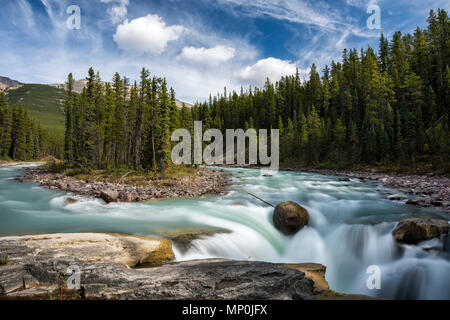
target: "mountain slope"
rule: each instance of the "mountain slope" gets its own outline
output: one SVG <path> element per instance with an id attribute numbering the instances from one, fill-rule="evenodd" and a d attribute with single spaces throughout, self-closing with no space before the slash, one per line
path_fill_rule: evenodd
<path id="1" fill-rule="evenodd" d="M 21 83 L 15 80 L 13 80 L 7 77 L 4 77 L 0 76 L 0 90 L 4 90 L 8 89 L 12 87 L 16 87 L 21 85 Z"/>
<path id="2" fill-rule="evenodd" d="M 64 121 L 63 102 L 65 98 L 65 84 L 59 84 L 46 85 L 40 84 L 21 84 L 20 82 L 4 77 L 0 77 L 0 90 L 6 90 L 7 97 L 11 106 L 15 104 L 20 104 L 27 110 L 30 117 L 39 121 L 42 127 L 48 129 L 53 130 L 59 135 L 64 135 Z M 74 91 L 80 94 L 87 81 L 85 80 L 79 80 L 75 82 Z M 183 102 L 177 100 L 177 106 L 181 109 Z M 185 103 L 186 107 L 191 107 L 189 103 Z"/>
<path id="3" fill-rule="evenodd" d="M 64 134 L 64 124 L 63 101 L 65 97 L 65 90 L 56 88 L 47 85 L 35 84 L 25 84 L 16 89 L 9 89 L 7 92 L 8 99 L 11 106 L 14 104 L 20 104 L 26 109 L 31 117 L 39 121 L 42 127 L 45 128 L 55 130 L 56 134 Z"/>

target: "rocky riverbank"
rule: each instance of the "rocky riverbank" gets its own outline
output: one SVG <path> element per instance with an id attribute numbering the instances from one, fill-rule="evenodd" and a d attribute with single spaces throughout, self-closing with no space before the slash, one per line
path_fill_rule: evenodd
<path id="1" fill-rule="evenodd" d="M 330 290 L 325 279 L 325 266 L 315 264 L 290 265 L 261 262 L 223 260 L 219 259 L 169 263 L 174 257 L 169 240 L 130 236 L 129 235 L 91 234 L 59 234 L 0 238 L 0 255 L 3 256 L 0 266 L 0 299 L 129 299 L 134 300 L 157 299 L 199 299 L 203 300 L 232 299 L 368 299 L 366 296 L 341 294 Z M 72 270 L 79 272 L 80 286 L 77 290 L 69 288 Z M 149 264 L 152 268 L 142 268 L 142 264 Z"/>
<path id="2" fill-rule="evenodd" d="M 65 174 L 51 172 L 44 168 L 38 167 L 36 168 L 27 168 L 25 176 L 20 176 L 15 179 L 21 182 L 33 182 L 37 183 L 41 186 L 53 190 L 59 190 L 89 197 L 102 198 L 106 203 L 115 202 L 135 202 L 146 201 L 156 199 L 178 197 L 196 197 L 211 194 L 223 194 L 230 183 L 226 173 L 221 170 L 200 169 L 195 173 L 187 175 L 182 175 L 166 180 L 149 179 L 143 184 L 137 185 L 133 184 L 115 183 L 93 180 L 79 180 Z"/>
<path id="3" fill-rule="evenodd" d="M 365 171 L 349 170 L 326 169 L 287 167 L 282 167 L 278 170 L 312 173 L 317 173 L 327 175 L 343 176 L 342 181 L 352 178 L 363 181 L 370 180 L 378 181 L 384 185 L 397 189 L 402 192 L 411 195 L 411 197 L 405 197 L 401 195 L 390 195 L 388 198 L 393 201 L 404 200 L 407 204 L 422 207 L 432 207 L 441 209 L 450 214 L 450 177 L 442 176 L 437 176 L 431 173 L 423 175 L 401 174 L 393 172 L 391 173 L 381 173 L 374 170 Z M 252 169 L 268 169 L 264 167 L 252 165 L 221 165 L 221 167 L 241 168 Z M 264 176 L 271 177 L 270 173 Z"/>

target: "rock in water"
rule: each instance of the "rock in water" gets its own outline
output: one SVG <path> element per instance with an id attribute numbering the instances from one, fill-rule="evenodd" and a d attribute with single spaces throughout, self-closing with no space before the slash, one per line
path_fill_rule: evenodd
<path id="1" fill-rule="evenodd" d="M 119 196 L 118 192 L 114 190 L 109 189 L 101 192 L 100 196 L 106 203 L 117 202 L 119 197 Z"/>
<path id="2" fill-rule="evenodd" d="M 416 218 L 412 219 L 408 219 L 400 221 L 397 226 L 393 231 L 394 238 L 399 242 L 410 244 L 415 244 L 421 241 L 428 240 L 437 237 L 439 237 L 443 234 L 448 234 L 450 227 L 449 223 L 445 220 L 429 219 L 421 219 Z"/>
<path id="3" fill-rule="evenodd" d="M 397 201 L 401 200 L 405 198 L 403 195 L 397 194 L 396 195 L 392 195 L 388 197 L 388 199 L 393 201 Z"/>
<path id="4" fill-rule="evenodd" d="M 78 200 L 70 197 L 66 199 L 67 203 L 69 204 L 73 204 L 78 202 Z"/>
<path id="5" fill-rule="evenodd" d="M 309 221 L 309 214 L 305 209 L 295 202 L 290 201 L 281 203 L 275 208 L 273 218 L 273 222 L 276 228 L 286 235 L 294 234 L 303 228 Z"/>

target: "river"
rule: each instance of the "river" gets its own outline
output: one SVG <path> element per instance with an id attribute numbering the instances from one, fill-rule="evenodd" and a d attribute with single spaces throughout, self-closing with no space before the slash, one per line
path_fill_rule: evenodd
<path id="1" fill-rule="evenodd" d="M 23 167 L 0 167 L 0 236 L 54 233 L 109 232 L 149 236 L 158 236 L 169 230 L 184 228 L 210 227 L 227 229 L 232 232 L 217 234 L 193 241 L 188 251 L 173 246 L 177 261 L 219 257 L 236 259 L 294 263 L 307 262 L 317 262 L 327 266 L 327 279 L 332 289 L 344 293 L 358 293 L 393 299 L 450 299 L 450 241 L 435 239 L 421 243 L 416 246 L 397 246 L 391 233 L 399 220 L 411 217 L 442 217 L 449 220 L 446 213 L 433 209 L 418 208 L 386 199 L 387 195 L 400 192 L 381 185 L 375 181 L 363 182 L 352 178 L 350 182 L 340 181 L 339 177 L 297 172 L 271 172 L 272 177 L 262 176 L 268 172 L 250 169 L 225 169 L 232 174 L 231 192 L 223 196 L 210 196 L 194 199 L 175 199 L 155 201 L 146 203 L 114 203 L 106 205 L 100 200 L 71 195 L 38 187 L 35 183 L 19 183 L 13 178 L 22 173 Z M 310 224 L 294 236 L 285 236 L 275 229 L 271 221 L 273 208 L 267 206 L 243 192 L 241 187 L 275 205 L 283 201 L 297 201 L 310 212 Z M 381 271 L 381 289 L 368 289 L 366 283 L 369 276 L 366 269 L 372 265 L 378 266 Z M 72 204 L 67 203 L 67 196 L 79 201 Z"/>

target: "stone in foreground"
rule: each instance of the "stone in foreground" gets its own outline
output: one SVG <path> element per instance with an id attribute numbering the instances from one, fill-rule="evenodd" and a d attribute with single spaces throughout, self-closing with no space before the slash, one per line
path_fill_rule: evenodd
<path id="1" fill-rule="evenodd" d="M 172 242 L 169 240 L 144 237 L 110 234 L 89 233 L 84 233 L 80 234 L 58 234 L 27 236 L 16 236 L 0 238 L 0 253 L 6 253 L 14 264 L 25 264 L 31 261 L 38 261 L 54 259 L 63 259 L 74 258 L 81 261 L 90 262 L 100 262 L 109 261 L 119 263 L 131 267 L 154 265 L 161 265 L 174 260 L 174 255 L 172 249 Z"/>
<path id="2" fill-rule="evenodd" d="M 58 296 L 61 289 L 61 275 L 68 277 L 68 266 L 77 266 L 81 273 L 82 296 L 88 299 L 136 299 L 140 300 L 151 299 L 315 299 L 313 280 L 306 278 L 304 273 L 281 264 L 261 262 L 218 260 L 193 261 L 160 265 L 155 262 L 165 263 L 174 256 L 169 240 L 106 234 L 57 234 L 51 235 L 0 238 L 0 252 L 7 252 L 13 264 L 0 266 L 0 298 L 50 299 Z M 150 262 L 157 266 L 149 268 L 132 268 Z"/>
<path id="3" fill-rule="evenodd" d="M 290 201 L 284 202 L 277 205 L 274 211 L 273 218 L 273 222 L 276 228 L 286 235 L 291 235 L 301 230 L 304 226 L 308 224 L 309 220 L 309 214 L 305 209 L 295 202 Z"/>
<path id="4" fill-rule="evenodd" d="M 325 279 L 325 266 L 314 264 L 287 265 L 263 262 L 243 261 L 234 261 L 218 259 L 191 261 L 161 265 L 174 257 L 170 240 L 122 235 L 100 234 L 87 234 L 62 234 L 0 238 L 0 253 L 8 255 L 8 263 L 0 266 L 0 299 L 60 299 L 62 291 L 65 299 L 111 299 L 130 300 L 187 299 L 210 300 L 225 299 L 229 300 L 242 299 L 359 299 L 370 297 L 345 295 L 330 290 Z M 72 272 L 68 271 L 69 266 L 75 266 L 80 270 L 81 290 L 68 290 L 61 279 L 62 275 L 67 282 Z M 143 264 L 152 267 L 143 269 Z"/>
<path id="5" fill-rule="evenodd" d="M 413 219 L 408 219 L 400 221 L 396 227 L 393 231 L 394 238 L 399 242 L 409 244 L 416 244 L 416 243 L 434 238 L 439 237 L 444 234 L 448 234 L 450 227 L 449 223 L 445 220 L 431 219 L 421 219 L 415 218 Z"/>

